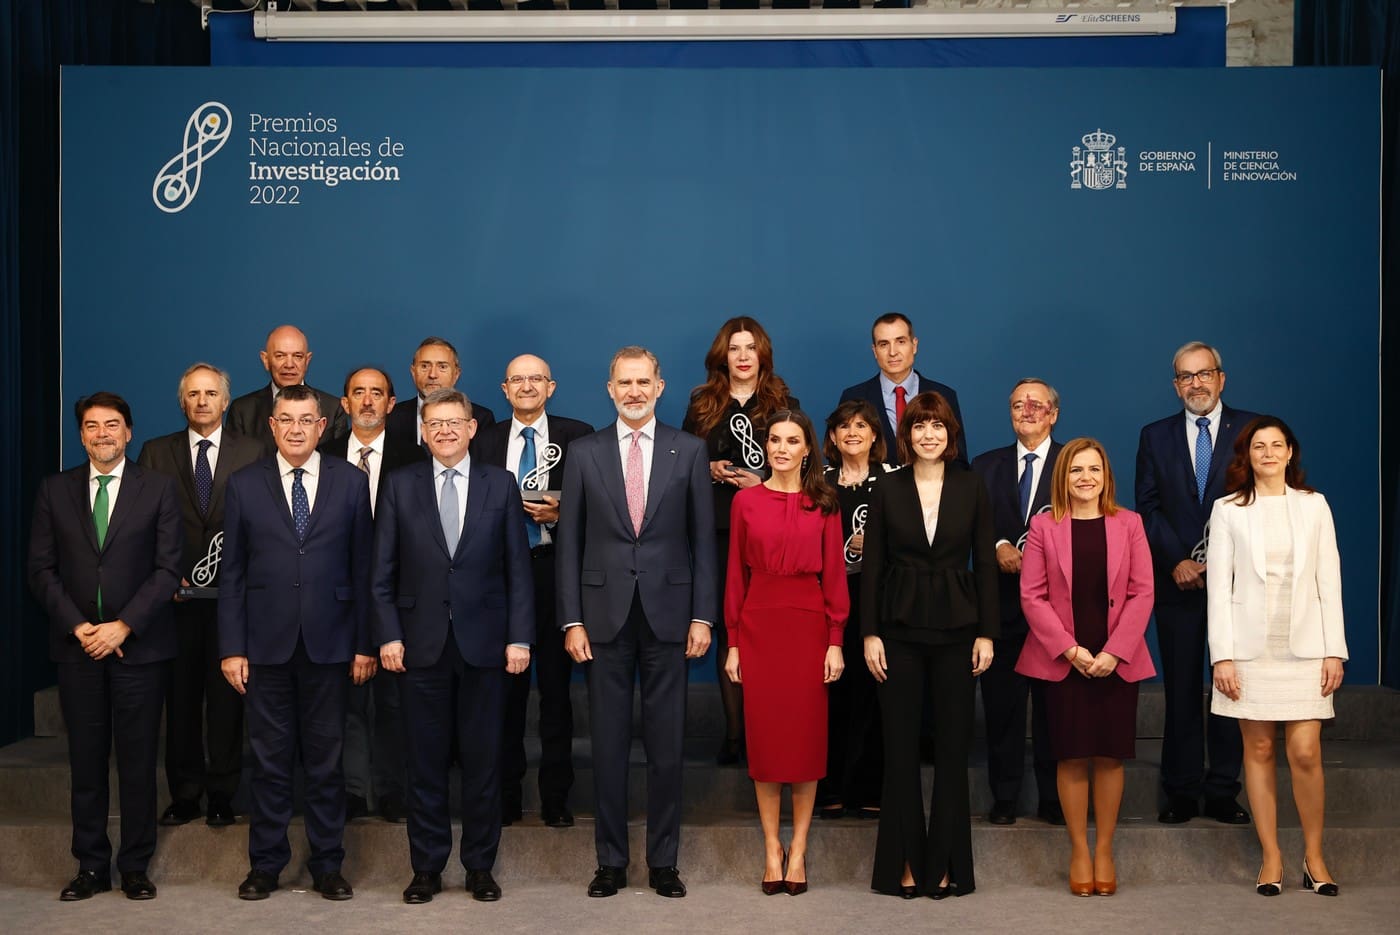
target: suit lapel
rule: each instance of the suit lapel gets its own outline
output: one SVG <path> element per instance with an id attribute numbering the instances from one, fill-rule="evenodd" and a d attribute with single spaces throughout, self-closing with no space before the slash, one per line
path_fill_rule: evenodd
<path id="1" fill-rule="evenodd" d="M 415 494 L 419 501 L 419 514 L 431 517 L 430 524 L 434 540 L 444 555 L 451 561 L 452 555 L 448 548 L 442 528 L 436 490 L 436 463 L 430 459 L 424 464 L 422 469 L 414 468 L 420 475 L 414 484 Z"/>
<path id="2" fill-rule="evenodd" d="M 488 490 L 490 482 L 489 475 L 482 464 L 473 464 L 469 479 L 465 514 L 454 557 L 462 555 L 467 542 L 475 533 L 482 510 L 482 505 L 489 502 Z"/>
<path id="3" fill-rule="evenodd" d="M 1121 519 L 1114 516 L 1105 516 L 1105 534 L 1107 557 L 1107 579 L 1111 593 L 1113 586 L 1122 567 L 1125 555 L 1126 538 Z"/>
<path id="4" fill-rule="evenodd" d="M 68 488 L 74 499 L 75 514 L 80 518 L 80 524 L 90 546 L 95 553 L 99 551 L 96 539 L 96 531 L 92 516 L 92 509 L 89 498 L 89 483 L 90 463 L 84 462 L 83 466 L 72 471 L 72 481 Z"/>
<path id="5" fill-rule="evenodd" d="M 319 469 L 320 475 L 318 479 L 316 501 L 311 510 L 306 531 L 306 538 L 310 539 L 317 526 L 318 518 L 323 512 L 320 508 L 326 506 L 331 502 L 330 497 L 338 491 L 338 483 L 340 476 L 336 470 L 339 466 L 334 463 L 336 459 L 322 454 L 319 460 Z M 342 460 L 342 464 L 348 463 Z"/>
<path id="6" fill-rule="evenodd" d="M 655 515 L 660 501 L 674 472 L 678 458 L 675 446 L 675 431 L 657 423 L 653 443 L 653 454 L 642 528 L 645 529 Z"/>
<path id="7" fill-rule="evenodd" d="M 102 548 L 103 552 L 113 542 L 126 516 L 133 511 L 133 504 L 140 495 L 144 484 L 142 473 L 133 461 L 127 460 L 120 482 L 120 488 L 115 503 L 111 508 L 105 540 Z"/>
<path id="8" fill-rule="evenodd" d="M 1211 490 L 1226 469 L 1233 456 L 1233 443 L 1237 433 L 1236 422 L 1236 413 L 1222 404 L 1221 416 L 1213 449 L 1211 463 L 1207 478 L 1207 491 Z"/>
<path id="9" fill-rule="evenodd" d="M 1293 593 L 1298 593 L 1297 585 L 1304 572 L 1305 555 L 1304 550 L 1310 538 L 1304 531 L 1309 522 L 1310 517 L 1306 516 L 1303 501 L 1303 495 L 1290 487 L 1286 489 L 1285 496 L 1291 536 Z"/>
<path id="10" fill-rule="evenodd" d="M 1054 543 L 1056 551 L 1056 558 L 1069 590 L 1072 594 L 1073 583 L 1072 532 L 1072 518 L 1066 514 L 1060 521 L 1051 525 L 1051 538 Z"/>
<path id="11" fill-rule="evenodd" d="M 199 500 L 193 477 L 194 464 L 189 443 L 188 430 L 173 437 L 171 441 L 175 448 L 173 461 L 176 465 L 180 484 L 188 503 L 193 504 L 197 513 Z M 214 500 L 211 494 L 211 505 Z M 223 464 L 223 458 L 218 463 Z"/>
<path id="12" fill-rule="evenodd" d="M 1257 493 L 1254 502 L 1244 509 L 1248 531 L 1249 546 L 1251 551 L 1251 561 L 1256 573 L 1261 581 L 1267 581 L 1266 558 L 1266 546 L 1264 538 L 1262 510 L 1259 503 L 1259 498 Z"/>
<path id="13" fill-rule="evenodd" d="M 267 461 L 265 469 L 265 479 L 271 496 L 277 507 L 276 511 L 281 518 L 292 537 L 296 539 L 296 532 L 287 497 L 283 489 L 278 463 L 275 456 Z"/>
<path id="14" fill-rule="evenodd" d="M 620 445 L 615 424 L 601 433 L 600 444 L 594 455 L 598 469 L 625 529 L 632 531 L 632 524 L 626 501 L 626 491 L 620 452 Z"/>

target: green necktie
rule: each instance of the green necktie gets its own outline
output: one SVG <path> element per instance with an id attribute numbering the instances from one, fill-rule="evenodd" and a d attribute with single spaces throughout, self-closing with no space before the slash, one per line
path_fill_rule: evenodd
<path id="1" fill-rule="evenodd" d="M 108 529 L 110 512 L 107 486 L 113 480 L 113 475 L 99 475 L 97 479 L 99 487 L 94 498 L 93 509 L 93 517 L 96 533 L 96 537 L 99 549 L 103 547 Z M 103 617 L 102 598 L 99 583 L 97 598 L 98 616 L 100 621 Z"/>

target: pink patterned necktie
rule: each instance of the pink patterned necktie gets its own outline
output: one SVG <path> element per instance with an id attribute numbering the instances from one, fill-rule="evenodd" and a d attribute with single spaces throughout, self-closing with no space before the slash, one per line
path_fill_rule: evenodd
<path id="1" fill-rule="evenodd" d="M 625 482 L 628 510 L 634 529 L 634 534 L 640 534 L 645 508 L 645 495 L 643 475 L 643 460 L 639 440 L 641 436 L 641 431 L 633 431 L 625 468 Z"/>

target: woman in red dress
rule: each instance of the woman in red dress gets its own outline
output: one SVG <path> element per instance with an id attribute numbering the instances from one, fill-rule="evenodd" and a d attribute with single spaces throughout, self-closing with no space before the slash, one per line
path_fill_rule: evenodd
<path id="1" fill-rule="evenodd" d="M 797 895 L 807 890 L 805 857 L 818 780 L 825 774 L 827 753 L 827 685 L 840 677 L 844 667 L 841 647 L 849 608 L 840 513 L 835 493 L 824 483 L 814 427 L 802 412 L 783 409 L 769 420 L 765 448 L 772 475 L 763 484 L 740 491 L 734 498 L 731 515 L 725 610 L 730 639 L 724 668 L 732 681 L 742 685 L 750 776 L 753 780 L 766 848 L 762 892 Z M 793 834 L 786 860 L 779 834 L 781 789 L 784 782 L 792 786 Z"/>

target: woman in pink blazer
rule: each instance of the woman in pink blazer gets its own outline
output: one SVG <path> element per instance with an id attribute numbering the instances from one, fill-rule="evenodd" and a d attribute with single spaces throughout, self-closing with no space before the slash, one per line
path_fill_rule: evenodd
<path id="1" fill-rule="evenodd" d="M 1123 761 L 1135 755 L 1138 682 L 1155 674 L 1144 636 L 1154 599 L 1151 558 L 1141 518 L 1115 503 L 1113 477 L 1104 447 L 1094 439 L 1078 438 L 1065 445 L 1055 465 L 1051 488 L 1051 512 L 1033 517 L 1025 547 L 1021 573 L 1021 599 L 1030 632 L 1016 666 L 1017 672 L 1046 681 L 1045 701 L 1052 756 L 1057 760 L 1057 785 L 1071 843 L 1069 886 L 1074 895 L 1113 895 L 1117 887 L 1112 845 L 1124 784 Z M 1096 831 L 1095 846 L 1091 856 L 1087 832 L 1091 773 Z"/>

